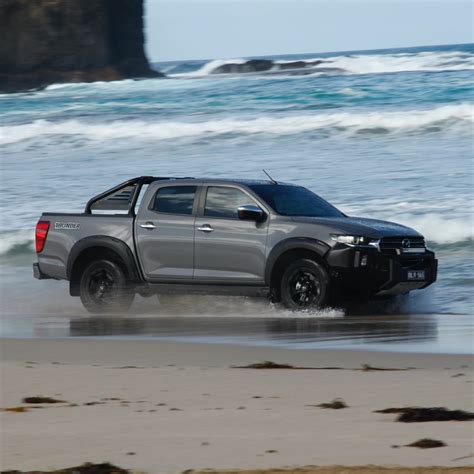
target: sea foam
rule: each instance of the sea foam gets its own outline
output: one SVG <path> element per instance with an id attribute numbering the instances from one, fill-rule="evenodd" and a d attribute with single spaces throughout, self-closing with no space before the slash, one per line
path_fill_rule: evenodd
<path id="1" fill-rule="evenodd" d="M 449 70 L 454 71 L 474 69 L 474 55 L 463 52 L 423 52 L 419 53 L 412 53 L 360 55 L 336 56 L 323 59 L 330 62 L 331 66 L 343 69 L 347 72 L 352 74 L 385 73 L 419 71 L 445 71 Z"/>
<path id="2" fill-rule="evenodd" d="M 98 123 L 71 120 L 56 122 L 45 120 L 37 120 L 32 123 L 0 127 L 0 145 L 6 145 L 32 139 L 51 136 L 76 137 L 92 140 L 105 140 L 130 139 L 151 141 L 199 137 L 203 136 L 268 134 L 281 135 L 288 135 L 321 130 L 352 135 L 359 133 L 392 133 L 425 130 L 435 131 L 462 128 L 470 132 L 474 116 L 474 105 L 465 104 L 447 105 L 431 109 L 369 112 L 347 112 L 323 113 L 277 117 L 264 116 L 253 119 L 227 119 L 198 122 L 184 122 L 129 120 Z"/>

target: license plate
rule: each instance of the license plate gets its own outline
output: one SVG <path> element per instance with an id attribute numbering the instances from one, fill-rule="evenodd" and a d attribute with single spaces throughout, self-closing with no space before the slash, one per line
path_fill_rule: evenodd
<path id="1" fill-rule="evenodd" d="M 410 280 L 416 280 L 420 281 L 421 280 L 425 280 L 425 271 L 423 270 L 419 270 L 417 271 L 408 271 L 407 274 L 407 279 Z"/>

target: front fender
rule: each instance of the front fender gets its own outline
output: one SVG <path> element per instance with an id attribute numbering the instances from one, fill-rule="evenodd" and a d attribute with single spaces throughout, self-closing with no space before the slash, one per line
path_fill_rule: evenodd
<path id="1" fill-rule="evenodd" d="M 323 259 L 330 248 L 327 244 L 316 239 L 301 237 L 295 237 L 293 238 L 286 239 L 280 242 L 273 248 L 268 257 L 267 260 L 265 272 L 265 281 L 267 285 L 270 285 L 272 272 L 276 262 L 277 262 L 279 257 L 288 251 L 293 250 L 308 250 L 313 252 Z"/>

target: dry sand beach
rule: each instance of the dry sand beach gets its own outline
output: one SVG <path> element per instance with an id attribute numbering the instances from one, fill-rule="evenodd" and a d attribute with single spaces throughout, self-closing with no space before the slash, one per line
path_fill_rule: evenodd
<path id="1" fill-rule="evenodd" d="M 454 468 L 448 472 L 470 472 L 471 468 L 453 469 L 474 464 L 473 421 L 457 421 L 405 423 L 396 421 L 398 414 L 373 413 L 377 410 L 393 407 L 440 407 L 473 411 L 473 359 L 470 355 L 404 354 L 334 350 L 295 350 L 151 341 L 4 339 L 1 343 L 1 407 L 14 410 L 2 412 L 2 469 L 58 469 L 90 462 L 110 462 L 128 470 L 152 473 L 176 473 L 189 469 L 239 470 L 307 466 L 441 466 Z M 233 368 L 266 360 L 310 369 L 305 370 Z M 422 449 L 404 446 L 423 438 L 443 441 L 447 446 L 434 449 Z M 306 468 L 306 472 L 366 472 L 369 468 L 327 468 Z M 21 401 L 30 396 L 52 397 L 63 402 L 51 404 L 28 404 Z M 315 406 L 335 399 L 342 398 L 348 406 L 337 410 Z M 364 364 L 374 367 L 408 370 L 361 370 Z M 439 472 L 432 468 L 410 472 Z"/>

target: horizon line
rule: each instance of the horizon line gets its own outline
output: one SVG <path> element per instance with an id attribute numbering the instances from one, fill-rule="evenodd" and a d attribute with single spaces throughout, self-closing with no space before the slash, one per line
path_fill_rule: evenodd
<path id="1" fill-rule="evenodd" d="M 218 59 L 255 59 L 268 57 L 289 56 L 301 56 L 315 54 L 345 54 L 359 52 L 371 52 L 422 48 L 435 48 L 453 46 L 463 46 L 474 45 L 474 42 L 468 42 L 464 43 L 451 43 L 431 45 L 421 45 L 397 47 L 380 48 L 370 49 L 364 49 L 346 50 L 309 52 L 270 54 L 264 54 L 245 56 L 246 55 L 238 56 L 233 56 L 213 58 L 200 58 L 192 59 L 188 58 L 180 59 L 157 60 L 149 59 L 150 63 L 184 62 L 189 61 L 210 61 Z"/>

